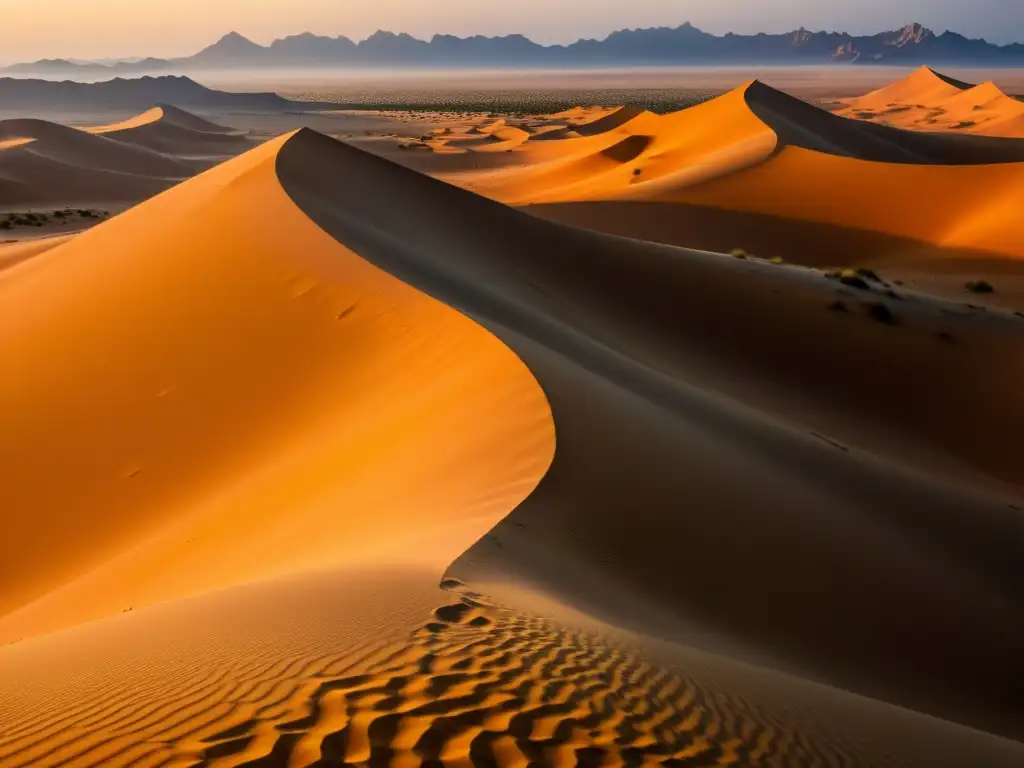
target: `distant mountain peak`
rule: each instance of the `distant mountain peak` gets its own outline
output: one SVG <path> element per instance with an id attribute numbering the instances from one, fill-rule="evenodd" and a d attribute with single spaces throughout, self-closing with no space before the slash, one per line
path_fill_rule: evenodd
<path id="1" fill-rule="evenodd" d="M 237 32 L 232 31 L 221 37 L 217 42 L 201 51 L 192 58 L 225 58 L 242 57 L 256 55 L 266 49 Z"/>
<path id="2" fill-rule="evenodd" d="M 935 37 L 934 33 L 929 29 L 920 24 L 915 22 L 904 27 L 898 31 L 898 37 L 893 43 L 894 46 L 899 47 L 915 44 L 920 44 L 931 38 Z"/>
<path id="3" fill-rule="evenodd" d="M 231 45 L 244 45 L 258 47 L 255 43 L 236 31 L 231 31 L 223 36 L 218 42 L 217 44 L 222 45 L 230 44 Z"/>

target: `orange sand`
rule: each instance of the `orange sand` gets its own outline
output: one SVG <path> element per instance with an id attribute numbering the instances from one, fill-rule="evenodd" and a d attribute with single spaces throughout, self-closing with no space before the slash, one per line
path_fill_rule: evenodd
<path id="1" fill-rule="evenodd" d="M 1023 322 L 1009 311 L 962 306 L 865 273 L 840 275 L 646 242 L 788 244 L 807 265 L 832 262 L 829 240 L 848 236 L 843 258 L 921 278 L 973 264 L 1011 276 L 1024 264 L 1018 199 L 1024 152 L 1011 136 L 1016 106 L 1000 93 L 924 70 L 861 101 L 861 112 L 905 100 L 941 104 L 950 120 L 985 114 L 990 136 L 909 132 L 823 112 L 755 81 L 679 114 L 581 108 L 542 118 L 484 119 L 438 130 L 388 157 L 429 166 L 450 185 L 306 129 L 278 137 L 76 236 L 0 246 L 0 467 L 0 643 L 0 766 L 444 765 L 448 768 L 602 765 L 1021 765 L 1022 584 Z M 56 169 L 72 165 L 75 194 L 141 194 L 124 177 L 166 186 L 249 144 L 247 137 L 167 106 L 86 132 L 40 121 L 0 122 L 0 165 L 11 204 L 55 196 Z"/>
<path id="2" fill-rule="evenodd" d="M 1024 138 L 1024 103 L 1005 94 L 992 81 L 973 86 L 941 76 L 925 66 L 903 80 L 844 104 L 836 113 L 849 117 L 886 124 L 906 129 L 928 131 L 955 131 L 970 134 L 998 137 Z"/>
<path id="3" fill-rule="evenodd" d="M 20 509 L 4 547 L 0 631 L 5 638 L 25 636 L 159 601 L 303 568 L 386 559 L 445 564 L 487 530 L 536 484 L 551 456 L 552 429 L 543 396 L 526 369 L 498 341 L 463 317 L 363 263 L 307 222 L 274 181 L 275 142 L 161 196 L 20 266 L 0 287 L 0 357 L 19 361 L 21 375 L 1 382 L 6 509 Z M 224 240 L 226 222 L 244 221 L 254 209 L 271 225 L 229 227 L 231 241 Z M 42 413 L 32 405 L 42 397 L 56 402 Z"/>

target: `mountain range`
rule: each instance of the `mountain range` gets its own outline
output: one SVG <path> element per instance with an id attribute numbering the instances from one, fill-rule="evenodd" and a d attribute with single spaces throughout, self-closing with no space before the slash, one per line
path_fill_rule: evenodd
<path id="1" fill-rule="evenodd" d="M 427 41 L 402 33 L 379 31 L 358 43 L 344 36 L 322 36 L 306 33 L 278 39 L 264 47 L 233 31 L 192 56 L 173 59 L 150 58 L 117 62 L 84 62 L 66 59 L 48 59 L 5 67 L 8 74 L 77 75 L 94 76 L 252 67 L 374 67 L 389 66 L 472 67 L 563 67 L 704 64 L 816 64 L 839 63 L 913 65 L 924 63 L 946 65 L 1024 66 L 1024 45 L 1017 43 L 1001 46 L 948 31 L 938 34 L 916 22 L 899 29 L 866 36 L 801 29 L 782 34 L 728 35 L 716 36 L 685 22 L 682 26 L 619 30 L 601 40 L 582 39 L 568 45 L 543 46 L 519 34 L 500 37 L 436 35 Z"/>

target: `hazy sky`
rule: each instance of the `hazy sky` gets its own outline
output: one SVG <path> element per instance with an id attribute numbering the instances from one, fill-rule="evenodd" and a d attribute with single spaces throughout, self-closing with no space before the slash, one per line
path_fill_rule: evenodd
<path id="1" fill-rule="evenodd" d="M 166 56 L 190 54 L 228 31 L 236 30 L 259 42 L 304 31 L 361 38 L 379 28 L 408 32 L 423 38 L 436 32 L 498 34 L 521 32 L 540 42 L 565 42 L 581 37 L 602 37 L 616 28 L 661 25 L 675 26 L 687 20 L 711 32 L 786 31 L 803 25 L 813 29 L 835 29 L 858 33 L 893 28 L 917 20 L 939 31 L 947 28 L 1002 43 L 1024 37 L 1024 0 L 973 0 L 957 2 L 942 0 L 513 0 L 504 3 L 485 0 L 0 0 L 0 59 L 10 62 L 47 57 Z"/>

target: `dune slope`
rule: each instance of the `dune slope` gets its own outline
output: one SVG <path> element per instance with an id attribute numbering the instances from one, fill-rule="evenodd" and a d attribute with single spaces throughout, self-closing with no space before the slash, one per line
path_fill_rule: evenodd
<path id="1" fill-rule="evenodd" d="M 1004 93 L 992 82 L 973 85 L 955 80 L 923 67 L 910 76 L 879 90 L 844 103 L 836 112 L 840 115 L 875 124 L 880 124 L 927 133 L 931 140 L 945 141 L 950 132 L 1007 139 L 1024 139 L 1024 103 Z"/>
<path id="2" fill-rule="evenodd" d="M 938 451 L 1015 485 L 1020 447 L 994 449 L 1001 422 L 1024 420 L 1020 398 L 1012 385 L 993 398 L 991 382 L 1016 380 L 1021 336 L 1014 320 L 991 319 L 972 327 L 958 353 L 985 354 L 986 366 L 1008 366 L 979 383 L 968 357 L 952 357 L 928 332 L 896 331 L 862 316 L 841 325 L 824 309 L 834 292 L 825 280 L 793 281 L 764 267 L 567 230 L 524 216 L 310 133 L 284 147 L 278 164 L 284 187 L 315 220 L 366 258 L 463 310 L 496 332 L 526 361 L 548 394 L 560 438 L 553 465 L 538 489 L 490 537 L 461 558 L 450 573 L 462 579 L 528 581 L 584 601 L 590 585 L 602 584 L 601 607 L 621 621 L 633 614 L 637 597 L 692 628 L 681 636 L 699 645 L 701 631 L 711 629 L 818 679 L 1006 729 L 1014 695 L 1004 684 L 1021 662 L 1013 650 L 1024 630 L 1012 607 L 1021 599 L 1019 512 L 1002 496 L 955 486 L 811 435 L 855 434 L 830 416 L 838 402 L 859 423 L 857 440 L 877 454 L 910 458 L 909 445 Z M 358 190 L 315 173 L 311 158 L 332 155 L 363 183 Z M 940 308 L 907 308 L 922 331 L 942 324 Z M 400 229 L 387 223 L 390 213 L 370 202 L 385 189 L 403 215 Z M 887 382 L 898 382 L 916 401 L 894 406 Z M 944 399 L 955 398 L 968 411 L 935 420 Z M 955 625 L 949 644 L 934 635 L 935 622 Z M 771 387 L 746 387 L 753 372 Z M 802 577 L 807 571 L 820 575 L 811 585 Z M 517 233 L 495 242 L 491 232 Z"/>
<path id="3" fill-rule="evenodd" d="M 1006 272 L 1021 255 L 1018 203 L 1024 143 L 1016 139 L 906 131 L 833 115 L 755 81 L 715 100 L 669 115 L 638 114 L 584 138 L 528 143 L 518 151 L 523 164 L 488 173 L 453 174 L 444 178 L 495 200 L 530 207 L 531 212 L 556 221 L 642 239 L 727 252 L 738 248 L 811 266 L 871 265 L 958 273 L 977 280 L 977 270 Z M 972 92 L 956 89 L 960 98 Z"/>
<path id="4" fill-rule="evenodd" d="M 1024 419 L 1020 322 L 1003 314 L 961 314 L 925 297 L 859 293 L 807 271 L 616 238 L 544 221 L 304 129 L 267 144 L 1 273 L 0 360 L 18 360 L 19 377 L 0 380 L 0 464 L 12 470 L 1 504 L 12 539 L 5 540 L 0 655 L 0 763 L 6 765 L 555 765 L 741 765 L 1016 766 L 1024 756 L 1019 730 L 1024 555 L 1019 472 Z M 770 165 L 777 137 L 752 115 L 729 136 L 654 136 L 643 117 L 600 151 L 628 164 L 656 145 L 650 173 L 668 181 L 695 164 Z"/>
<path id="5" fill-rule="evenodd" d="M 37 119 L 17 119 L 0 121 L 0 171 L 5 181 L 0 187 L 0 206 L 17 209 L 30 206 L 135 202 L 143 200 L 220 161 L 249 149 L 254 144 L 246 137 L 175 107 L 160 106 L 127 120 L 111 125 L 81 129 Z"/>
<path id="6" fill-rule="evenodd" d="M 551 457 L 552 431 L 544 397 L 525 367 L 497 340 L 465 318 L 367 265 L 314 227 L 282 192 L 273 171 L 279 140 L 189 182 L 9 271 L 0 288 L 0 356 L 19 363 L 21 375 L 3 381 L 3 464 L 11 474 L 3 490 L 9 535 L 3 541 L 0 633 L 7 638 L 34 634 L 148 604 L 301 568 L 401 554 L 404 537 L 383 534 L 401 524 L 419 549 L 401 556 L 401 562 L 448 562 L 510 509 L 538 480 Z M 273 227 L 251 227 L 250 218 L 256 210 Z M 55 402 L 43 412 L 31 405 L 51 396 Z"/>
<path id="7" fill-rule="evenodd" d="M 161 105 L 120 123 L 90 128 L 88 132 L 114 139 L 123 143 L 144 147 L 164 153 L 184 157 L 220 156 L 236 154 L 253 145 L 246 137 L 232 130 L 169 105 Z"/>
<path id="8" fill-rule="evenodd" d="M 0 188 L 0 204 L 9 207 L 74 203 L 89 201 L 111 202 L 141 199 L 153 195 L 195 172 L 196 168 L 182 160 L 151 150 L 42 120 L 17 119 L 0 121 L 0 143 L 0 170 L 6 181 Z"/>

